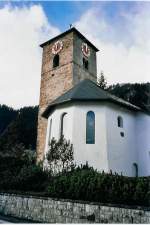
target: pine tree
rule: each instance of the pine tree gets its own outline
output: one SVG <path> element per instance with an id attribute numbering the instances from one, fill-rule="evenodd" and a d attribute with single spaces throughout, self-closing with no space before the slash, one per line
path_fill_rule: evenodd
<path id="1" fill-rule="evenodd" d="M 101 71 L 101 74 L 99 78 L 98 77 L 98 82 L 97 83 L 99 87 L 105 90 L 107 87 L 107 82 L 105 77 L 103 71 Z"/>

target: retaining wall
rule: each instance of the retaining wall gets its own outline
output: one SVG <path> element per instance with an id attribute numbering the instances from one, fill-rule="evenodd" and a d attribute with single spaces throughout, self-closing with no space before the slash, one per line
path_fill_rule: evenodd
<path id="1" fill-rule="evenodd" d="M 0 193 L 0 213 L 2 214 L 35 221 L 45 223 L 105 223 L 150 223 L 150 208 L 140 208 L 142 207 L 132 209 L 127 207 L 108 206 L 96 203 L 83 202 L 79 202 L 71 200 L 67 200 L 59 199 L 59 200 L 46 197 L 25 196 L 12 194 Z"/>

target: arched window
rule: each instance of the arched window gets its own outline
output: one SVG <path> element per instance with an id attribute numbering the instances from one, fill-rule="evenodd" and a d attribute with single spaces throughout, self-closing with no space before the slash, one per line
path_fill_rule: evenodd
<path id="1" fill-rule="evenodd" d="M 117 119 L 118 123 L 118 127 L 123 128 L 123 118 L 120 116 L 119 115 Z"/>
<path id="2" fill-rule="evenodd" d="M 89 66 L 88 60 L 83 57 L 83 66 L 87 71 Z"/>
<path id="3" fill-rule="evenodd" d="M 52 119 L 50 119 L 49 130 L 48 143 L 49 145 L 51 141 L 51 136 L 52 124 Z"/>
<path id="4" fill-rule="evenodd" d="M 133 163 L 134 176 L 137 177 L 138 177 L 138 167 L 137 163 Z"/>
<path id="5" fill-rule="evenodd" d="M 95 144 L 95 115 L 93 111 L 89 111 L 88 113 L 87 111 L 86 120 L 86 144 Z"/>
<path id="6" fill-rule="evenodd" d="M 64 112 L 61 116 L 60 127 L 60 138 L 64 135 L 65 127 L 65 122 L 64 124 L 65 120 L 65 119 L 67 115 L 66 111 L 65 114 Z"/>
<path id="7" fill-rule="evenodd" d="M 53 68 L 57 67 L 58 65 L 59 67 L 59 56 L 60 55 L 56 54 L 53 59 Z"/>

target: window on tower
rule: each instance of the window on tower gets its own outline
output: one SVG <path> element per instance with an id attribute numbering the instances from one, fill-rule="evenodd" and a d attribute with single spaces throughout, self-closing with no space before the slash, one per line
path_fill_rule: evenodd
<path id="1" fill-rule="evenodd" d="M 59 56 L 60 55 L 56 54 L 53 59 L 53 68 L 57 67 L 58 65 L 59 67 Z"/>
<path id="2" fill-rule="evenodd" d="M 83 65 L 84 69 L 88 70 L 89 64 L 88 60 L 87 59 L 83 57 Z"/>

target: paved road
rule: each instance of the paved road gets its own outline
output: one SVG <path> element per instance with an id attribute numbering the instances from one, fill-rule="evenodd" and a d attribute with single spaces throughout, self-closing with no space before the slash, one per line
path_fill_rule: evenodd
<path id="1" fill-rule="evenodd" d="M 0 224 L 1 224 L 12 223 L 8 221 L 7 222 L 7 217 L 0 216 Z"/>
<path id="2" fill-rule="evenodd" d="M 11 223 L 5 220 L 0 220 L 0 224 L 8 224 Z"/>
<path id="3" fill-rule="evenodd" d="M 0 215 L 0 224 L 4 224 L 19 223 L 32 223 L 34 222 L 30 221 L 19 219 L 12 217 Z"/>

